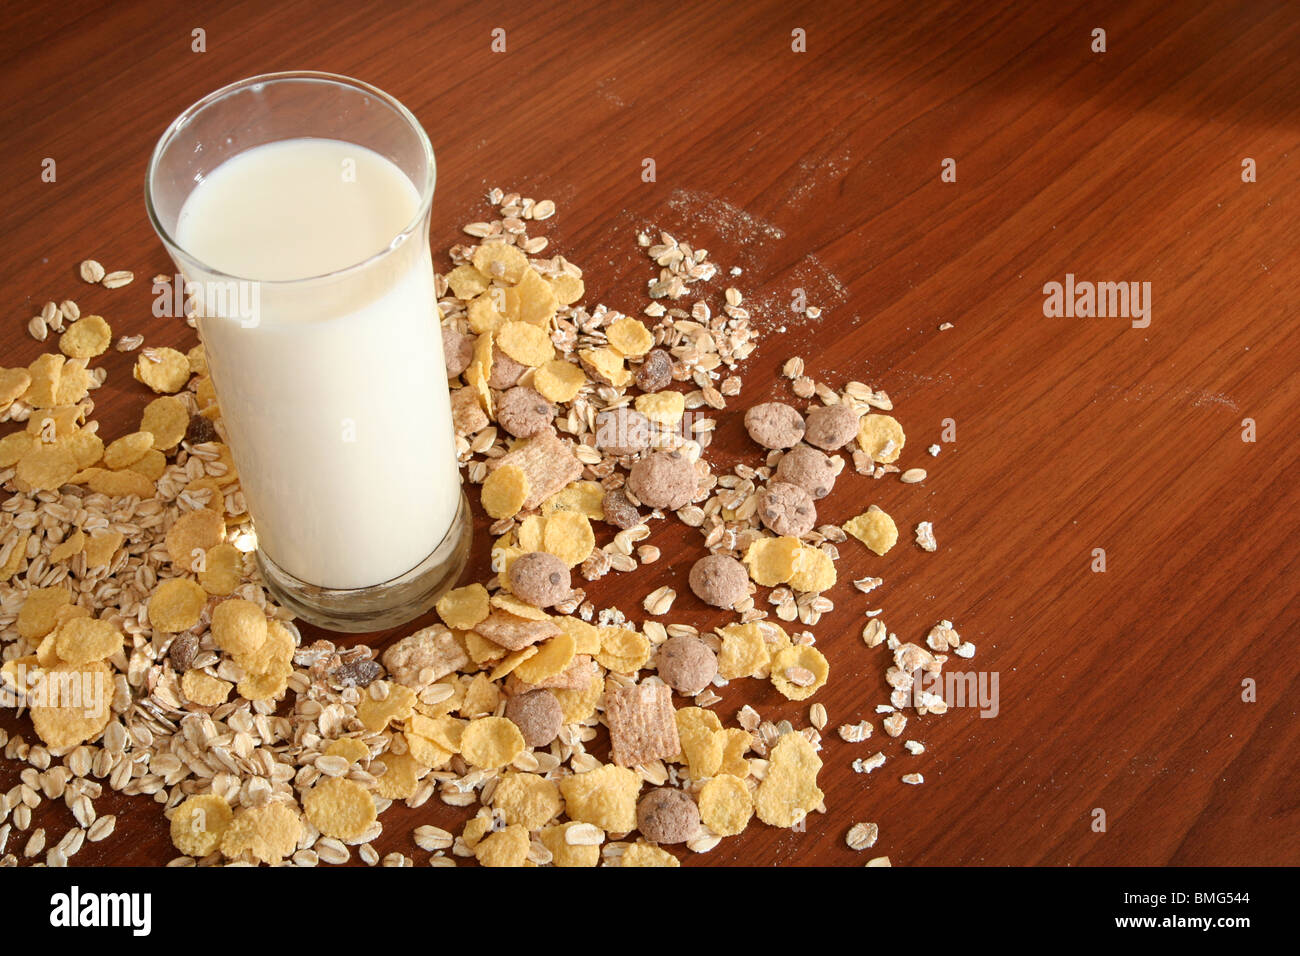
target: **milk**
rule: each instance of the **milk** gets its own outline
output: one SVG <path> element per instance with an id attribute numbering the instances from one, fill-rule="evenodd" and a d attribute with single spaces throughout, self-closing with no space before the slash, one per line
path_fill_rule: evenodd
<path id="1" fill-rule="evenodd" d="M 233 156 L 207 175 L 186 199 L 175 227 L 178 244 L 196 262 L 186 267 L 187 279 L 219 286 L 233 277 L 255 281 L 256 316 L 241 314 L 238 295 L 209 300 L 198 323 L 232 452 L 261 550 L 279 567 L 310 585 L 348 590 L 383 583 L 412 570 L 435 549 L 454 522 L 461 494 L 428 245 L 418 233 L 370 264 L 417 216 L 421 197 L 409 179 L 391 161 L 363 147 L 331 139 L 294 139 L 258 146 Z"/>

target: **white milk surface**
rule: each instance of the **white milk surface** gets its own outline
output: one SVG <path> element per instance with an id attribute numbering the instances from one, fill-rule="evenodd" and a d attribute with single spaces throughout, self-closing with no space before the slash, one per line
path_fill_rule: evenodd
<path id="1" fill-rule="evenodd" d="M 261 548 L 278 566 L 308 583 L 334 589 L 376 585 L 408 572 L 430 554 L 448 532 L 459 505 L 460 490 L 430 255 L 417 234 L 380 262 L 348 270 L 387 248 L 417 214 L 420 194 L 406 176 L 384 157 L 356 145 L 328 139 L 297 139 L 255 147 L 220 164 L 188 197 L 179 215 L 175 238 L 188 255 L 216 273 L 258 281 L 260 308 L 256 324 L 226 314 L 204 315 L 198 322 L 233 455 Z M 215 278 L 196 266 L 186 272 L 192 282 Z"/>

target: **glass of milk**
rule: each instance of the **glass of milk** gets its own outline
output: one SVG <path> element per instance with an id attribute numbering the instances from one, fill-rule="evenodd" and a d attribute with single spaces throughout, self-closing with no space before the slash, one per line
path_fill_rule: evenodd
<path id="1" fill-rule="evenodd" d="M 231 450 L 256 534 L 258 562 L 267 587 L 280 602 L 308 621 L 336 631 L 375 631 L 397 626 L 426 611 L 461 573 L 469 546 L 471 524 L 457 464 L 428 233 L 435 178 L 435 158 L 426 132 L 403 105 L 378 89 L 344 76 L 296 71 L 253 77 L 218 90 L 187 109 L 162 135 L 149 166 L 145 197 L 152 222 L 183 277 L 185 295 L 195 313 L 220 411 L 217 429 Z"/>

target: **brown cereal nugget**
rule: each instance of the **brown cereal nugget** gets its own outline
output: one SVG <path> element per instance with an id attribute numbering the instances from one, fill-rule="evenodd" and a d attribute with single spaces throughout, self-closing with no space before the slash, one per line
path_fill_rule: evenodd
<path id="1" fill-rule="evenodd" d="M 454 429 L 457 435 L 466 436 L 474 434 L 490 424 L 490 419 L 484 410 L 474 389 L 469 387 L 451 390 L 451 408 Z"/>
<path id="2" fill-rule="evenodd" d="M 639 411 L 624 406 L 601 412 L 596 416 L 595 444 L 597 448 L 613 455 L 632 455 L 649 448 L 652 440 L 652 429 L 649 419 Z"/>
<path id="3" fill-rule="evenodd" d="M 548 430 L 521 441 L 510 451 L 501 457 L 490 461 L 489 468 L 493 470 L 506 465 L 513 465 L 522 469 L 528 478 L 530 491 L 521 510 L 532 510 L 581 476 L 584 467 L 575 455 L 569 442 L 559 438 L 553 430 Z"/>
<path id="4" fill-rule="evenodd" d="M 621 489 L 614 489 L 604 493 L 602 500 L 602 510 L 607 522 L 625 530 L 642 524 L 644 520 L 637 509 Z"/>
<path id="5" fill-rule="evenodd" d="M 464 648 L 451 631 L 439 624 L 433 624 L 403 638 L 384 652 L 382 662 L 394 681 L 411 688 L 420 689 L 458 671 L 469 663 L 469 657 Z"/>
<path id="6" fill-rule="evenodd" d="M 671 787 L 658 787 L 645 794 L 640 800 L 637 807 L 637 824 L 641 834 L 649 840 L 659 844 L 673 844 L 684 843 L 692 839 L 698 834 L 701 821 L 699 810 L 694 800 L 687 792 Z"/>
<path id="7" fill-rule="evenodd" d="M 762 523 L 778 535 L 800 537 L 812 530 L 816 523 L 816 509 L 810 494 L 798 485 L 785 482 L 771 482 L 760 494 L 758 513 Z"/>
<path id="8" fill-rule="evenodd" d="M 536 689 L 508 698 L 504 716 L 519 727 L 527 746 L 534 748 L 547 747 L 555 739 L 563 725 L 563 712 L 557 697 L 547 689 Z"/>
<path id="9" fill-rule="evenodd" d="M 854 440 L 858 433 L 859 416 L 852 406 L 842 403 L 833 405 L 820 406 L 810 409 L 806 416 L 804 440 L 816 447 L 829 452 L 842 448 Z"/>
<path id="10" fill-rule="evenodd" d="M 749 596 L 749 574 L 741 562 L 727 554 L 712 554 L 698 560 L 692 567 L 688 580 L 691 591 L 705 603 L 719 608 L 732 609 Z"/>
<path id="11" fill-rule="evenodd" d="M 747 410 L 744 419 L 745 428 L 754 441 L 765 448 L 774 449 L 784 449 L 793 447 L 803 438 L 805 430 L 803 418 L 795 408 L 787 404 L 778 402 L 771 402 L 753 406 Z"/>
<path id="12" fill-rule="evenodd" d="M 529 437 L 551 427 L 555 414 L 555 407 L 534 389 L 521 386 L 516 386 L 503 393 L 497 401 L 497 422 L 511 435 L 520 438 Z"/>
<path id="13" fill-rule="evenodd" d="M 694 696 L 707 688 L 719 670 L 716 654 L 700 638 L 690 635 L 678 635 L 669 638 L 659 646 L 656 655 L 656 670 L 660 677 L 673 689 L 686 696 Z"/>
<path id="14" fill-rule="evenodd" d="M 474 342 L 473 338 L 462 333 L 449 326 L 443 326 L 442 331 L 443 348 L 446 373 L 449 379 L 458 377 L 467 369 L 472 359 Z"/>
<path id="15" fill-rule="evenodd" d="M 550 620 L 529 620 L 502 611 L 496 610 L 475 627 L 475 632 L 493 643 L 512 651 L 519 651 L 543 641 L 560 633 L 560 628 Z"/>
<path id="16" fill-rule="evenodd" d="M 529 367 L 510 356 L 499 347 L 494 345 L 492 364 L 487 384 L 493 389 L 504 390 L 515 386 Z"/>
<path id="17" fill-rule="evenodd" d="M 697 492 L 699 477 L 694 465 L 686 456 L 676 451 L 659 451 L 633 462 L 627 480 L 627 487 L 638 500 L 650 507 L 671 510 L 675 510 L 689 504 Z"/>
<path id="18" fill-rule="evenodd" d="M 774 476 L 777 481 L 786 482 L 802 487 L 813 499 L 821 499 L 828 495 L 834 486 L 837 475 L 833 461 L 828 455 L 805 444 L 800 444 L 786 452 L 781 458 L 777 465 Z"/>
<path id="19" fill-rule="evenodd" d="M 607 696 L 605 714 L 611 741 L 611 760 L 618 766 L 629 767 L 675 757 L 681 750 L 669 687 L 659 682 L 646 682 L 641 684 L 625 686 Z"/>
<path id="20" fill-rule="evenodd" d="M 647 353 L 635 376 L 635 384 L 642 391 L 648 393 L 657 392 L 667 387 L 672 381 L 672 357 L 666 349 L 654 348 Z"/>
<path id="21" fill-rule="evenodd" d="M 568 598 L 572 592 L 570 570 L 563 560 L 547 552 L 539 551 L 526 553 L 517 558 L 510 564 L 508 575 L 511 591 L 524 601 L 538 608 L 548 608 Z"/>

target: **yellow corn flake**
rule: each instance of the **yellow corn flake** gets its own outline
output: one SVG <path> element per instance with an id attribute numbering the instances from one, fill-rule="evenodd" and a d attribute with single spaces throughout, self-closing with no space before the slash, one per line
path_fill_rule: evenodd
<path id="1" fill-rule="evenodd" d="M 533 387 L 549 401 L 553 403 L 563 403 L 571 401 L 578 393 L 588 379 L 581 367 L 561 359 L 556 359 L 545 363 L 535 370 L 533 380 Z"/>
<path id="2" fill-rule="evenodd" d="M 585 514 L 571 511 L 560 511 L 552 514 L 545 522 L 543 541 L 544 550 L 554 555 L 571 567 L 575 567 L 587 559 L 595 548 L 595 536 L 589 519 Z"/>
<path id="3" fill-rule="evenodd" d="M 324 754 L 331 756 L 341 756 L 350 763 L 356 763 L 368 759 L 370 755 L 369 749 L 363 741 L 357 738 L 339 738 L 330 742 L 324 749 Z"/>
<path id="4" fill-rule="evenodd" d="M 487 240 L 479 244 L 472 258 L 473 268 L 486 277 L 501 280 L 512 285 L 521 281 L 526 270 L 530 268 L 526 254 L 517 247 L 502 241 Z"/>
<path id="5" fill-rule="evenodd" d="M 267 673 L 249 674 L 239 681 L 237 688 L 239 695 L 248 701 L 279 699 L 287 690 L 289 677 L 293 669 L 285 667 Z"/>
<path id="6" fill-rule="evenodd" d="M 85 548 L 86 564 L 88 569 L 107 566 L 124 540 L 124 534 L 117 532 L 102 529 L 91 532 Z"/>
<path id="7" fill-rule="evenodd" d="M 574 616 L 562 616 L 554 619 L 556 624 L 565 632 L 573 636 L 575 641 L 575 654 L 582 654 L 593 656 L 600 652 L 602 639 L 600 630 L 595 626 Z"/>
<path id="8" fill-rule="evenodd" d="M 482 584 L 476 583 L 447 592 L 437 603 L 436 611 L 447 627 L 457 630 L 469 630 L 488 617 L 490 610 L 488 592 Z"/>
<path id="9" fill-rule="evenodd" d="M 535 368 L 555 359 L 555 351 L 547 331 L 535 325 L 521 321 L 503 323 L 496 331 L 496 343 L 507 356 L 524 365 Z"/>
<path id="10" fill-rule="evenodd" d="M 88 395 L 92 379 L 85 359 L 70 359 L 63 364 L 59 375 L 57 388 L 54 393 L 55 404 L 59 406 L 76 405 Z"/>
<path id="11" fill-rule="evenodd" d="M 619 867 L 680 867 L 680 861 L 666 850 L 654 845 L 639 841 L 628 846 L 624 851 L 619 861 Z"/>
<path id="12" fill-rule="evenodd" d="M 625 356 L 632 357 L 642 356 L 654 346 L 654 337 L 642 322 L 632 318 L 621 318 L 610 324 L 607 330 L 607 339 L 610 345 Z"/>
<path id="13" fill-rule="evenodd" d="M 561 274 L 550 279 L 558 304 L 566 306 L 580 301 L 585 293 L 585 285 L 582 279 L 568 274 Z"/>
<path id="14" fill-rule="evenodd" d="M 563 804 L 558 787 L 554 782 L 540 775 L 531 773 L 511 773 L 501 778 L 492 796 L 492 806 L 501 812 L 507 824 L 517 824 L 530 831 L 539 829 L 560 814 Z"/>
<path id="15" fill-rule="evenodd" d="M 566 838 L 570 829 L 582 825 L 576 822 L 570 821 L 553 826 L 543 828 L 540 833 L 540 838 L 543 844 L 552 854 L 552 865 L 559 867 L 596 867 L 600 861 L 601 848 L 599 843 L 590 844 L 584 843 L 570 844 Z"/>
<path id="16" fill-rule="evenodd" d="M 90 468 L 80 474 L 85 475 L 87 487 L 93 492 L 115 498 L 133 496 L 145 499 L 153 496 L 155 490 L 154 483 L 144 476 L 129 469 L 114 471 L 96 468 Z"/>
<path id="17" fill-rule="evenodd" d="M 578 689 L 552 688 L 551 692 L 561 704 L 563 723 L 568 724 L 578 723 L 588 719 L 595 711 L 596 705 L 604 692 L 604 679 L 595 675 L 586 687 Z"/>
<path id="18" fill-rule="evenodd" d="M 296 646 L 293 636 L 279 621 L 268 621 L 266 638 L 256 650 L 250 653 L 236 653 L 232 655 L 236 663 L 250 673 L 256 675 L 266 675 L 280 673 L 289 674 L 292 670 L 291 662 Z"/>
<path id="19" fill-rule="evenodd" d="M 560 782 L 560 788 L 569 818 L 575 822 L 589 823 L 610 833 L 626 833 L 636 828 L 636 804 L 642 781 L 635 771 L 610 764 L 563 778 Z"/>
<path id="20" fill-rule="evenodd" d="M 424 716 L 433 717 L 448 715 L 459 709 L 464 702 L 470 681 L 469 676 L 452 674 L 435 683 L 452 687 L 451 695 L 445 699 L 433 704 L 427 704 L 417 699 L 413 711 Z M 456 639 L 464 646 L 464 632 L 455 632 Z M 480 674 L 474 677 L 484 676 Z"/>
<path id="21" fill-rule="evenodd" d="M 416 697 L 415 691 L 404 685 L 386 681 L 376 681 L 362 694 L 357 706 L 357 715 L 366 729 L 375 732 L 381 731 L 391 722 L 402 722 L 411 716 Z M 379 694 L 384 694 L 383 698 L 379 700 Z"/>
<path id="22" fill-rule="evenodd" d="M 583 350 L 578 355 L 584 365 L 592 374 L 605 383 L 620 388 L 625 387 L 632 381 L 632 374 L 625 364 L 623 355 L 615 349 L 602 347 Z"/>
<path id="23" fill-rule="evenodd" d="M 489 278 L 471 265 L 461 265 L 450 271 L 445 278 L 453 294 L 458 298 L 464 300 L 472 299 L 487 290 L 489 283 Z"/>
<path id="24" fill-rule="evenodd" d="M 514 761 L 525 748 L 524 738 L 518 727 L 507 718 L 491 716 L 472 720 L 465 729 L 461 743 L 461 754 L 471 766 L 488 770 L 500 768 Z"/>
<path id="25" fill-rule="evenodd" d="M 61 443 L 39 444 L 18 461 L 16 469 L 16 478 L 33 491 L 54 491 L 71 481 L 77 473 L 77 462 L 71 451 Z"/>
<path id="26" fill-rule="evenodd" d="M 537 649 L 537 653 L 517 666 L 514 672 L 522 680 L 531 684 L 537 684 L 566 670 L 576 654 L 576 641 L 570 633 L 562 633 L 547 641 Z"/>
<path id="27" fill-rule="evenodd" d="M 98 737 L 107 725 L 111 716 L 110 704 L 113 697 L 113 670 L 102 660 L 94 660 L 83 664 L 59 663 L 48 668 L 43 683 L 44 693 L 37 698 L 29 692 L 27 699 L 30 717 L 35 731 L 51 752 L 58 755 Z"/>
<path id="28" fill-rule="evenodd" d="M 153 437 L 153 448 L 166 452 L 180 444 L 187 430 L 190 418 L 187 407 L 181 399 L 169 395 L 152 400 L 144 409 L 139 431 L 150 433 Z"/>
<path id="29" fill-rule="evenodd" d="M 820 651 L 809 645 L 796 645 L 779 651 L 773 658 L 771 664 L 771 679 L 773 684 L 783 695 L 792 700 L 803 700 L 809 698 L 826 683 L 829 671 L 828 663 Z"/>
<path id="30" fill-rule="evenodd" d="M 215 390 L 210 377 L 204 372 L 198 380 L 194 392 L 197 407 L 201 415 L 210 420 L 214 420 L 220 417 Z"/>
<path id="31" fill-rule="evenodd" d="M 748 787 L 742 778 L 727 774 L 719 774 L 708 781 L 700 791 L 697 798 L 702 821 L 714 833 L 722 837 L 738 835 L 745 830 L 753 814 L 753 799 Z"/>
<path id="32" fill-rule="evenodd" d="M 488 289 L 473 299 L 467 307 L 467 321 L 471 331 L 478 334 L 489 333 L 498 328 L 506 319 L 505 290 L 498 287 Z"/>
<path id="33" fill-rule="evenodd" d="M 140 458 L 126 467 L 130 470 L 141 475 L 149 481 L 154 482 L 161 478 L 166 468 L 166 459 L 162 452 L 155 449 L 150 449 Z"/>
<path id="34" fill-rule="evenodd" d="M 59 347 L 61 352 L 70 358 L 79 359 L 89 359 L 104 353 L 112 342 L 112 330 L 101 315 L 88 315 L 82 317 L 65 331 L 59 339 Z"/>
<path id="35" fill-rule="evenodd" d="M 225 532 L 224 516 L 206 508 L 182 514 L 166 533 L 165 542 L 170 560 L 180 568 L 189 571 L 196 570 L 201 564 L 205 552 L 222 542 Z"/>
<path id="36" fill-rule="evenodd" d="M 898 529 L 892 518 L 882 510 L 873 505 L 866 512 L 851 519 L 842 526 L 843 530 L 863 542 L 871 551 L 882 556 L 896 544 L 898 537 Z"/>
<path id="37" fill-rule="evenodd" d="M 635 402 L 636 410 L 640 412 L 650 421 L 664 429 L 675 428 L 682 420 L 685 408 L 685 397 L 683 393 L 674 391 L 662 391 L 638 395 Z"/>
<path id="38" fill-rule="evenodd" d="M 480 864 L 485 867 L 522 867 L 526 863 L 530 847 L 529 831 L 524 826 L 512 825 L 484 837 L 474 848 L 474 854 Z"/>
<path id="39" fill-rule="evenodd" d="M 539 653 L 539 648 L 535 646 L 529 646 L 509 653 L 493 669 L 490 675 L 490 680 L 495 681 L 501 680 L 510 674 L 520 665 Z"/>
<path id="40" fill-rule="evenodd" d="M 80 665 L 103 660 L 123 649 L 124 636 L 120 630 L 110 622 L 88 617 L 76 617 L 66 621 L 56 630 L 56 649 L 60 660 L 73 665 Z"/>
<path id="41" fill-rule="evenodd" d="M 268 628 L 266 615 L 258 605 L 244 599 L 232 598 L 219 603 L 212 611 L 210 633 L 217 646 L 227 653 L 239 658 L 250 658 L 267 640 Z"/>
<path id="42" fill-rule="evenodd" d="M 722 763 L 727 738 L 721 733 L 721 722 L 713 711 L 697 707 L 687 707 L 676 711 L 676 721 L 684 759 L 688 766 L 689 776 L 695 780 L 707 779 L 718 773 Z"/>
<path id="43" fill-rule="evenodd" d="M 796 553 L 794 563 L 795 569 L 788 582 L 793 589 L 800 592 L 819 592 L 828 590 L 836 584 L 837 576 L 833 561 L 827 553 L 818 548 L 805 545 Z"/>
<path id="44" fill-rule="evenodd" d="M 85 469 L 90 467 L 102 459 L 105 447 L 101 438 L 95 433 L 84 430 L 79 430 L 67 436 L 66 445 L 76 460 L 79 468 Z"/>
<path id="45" fill-rule="evenodd" d="M 156 630 L 173 633 L 187 630 L 197 624 L 207 599 L 207 592 L 195 581 L 185 578 L 173 578 L 159 584 L 149 598 L 148 607 L 148 620 Z"/>
<path id="46" fill-rule="evenodd" d="M 198 669 L 191 669 L 184 674 L 181 681 L 181 689 L 187 699 L 202 707 L 216 707 L 226 702 L 233 685 L 228 681 L 214 677 Z"/>
<path id="47" fill-rule="evenodd" d="M 0 407 L 6 406 L 23 395 L 30 386 L 32 378 L 30 372 L 22 368 L 6 368 L 0 367 Z"/>
<path id="48" fill-rule="evenodd" d="M 203 345 L 199 344 L 191 348 L 186 354 L 187 361 L 193 374 L 206 374 L 208 370 L 205 350 Z"/>
<path id="49" fill-rule="evenodd" d="M 71 604 L 71 593 L 66 587 L 56 585 L 51 587 L 39 588 L 29 591 L 19 611 L 16 622 L 17 634 L 31 642 L 37 642 L 52 631 L 59 622 L 58 610 Z"/>
<path id="50" fill-rule="evenodd" d="M 62 562 L 82 552 L 86 542 L 86 534 L 78 528 L 62 542 L 51 550 L 49 557 L 49 563 L 54 564 Z"/>
<path id="51" fill-rule="evenodd" d="M 188 856 L 200 858 L 208 856 L 218 848 L 233 819 L 233 811 L 225 799 L 218 794 L 208 793 L 190 797 L 174 809 L 170 822 L 170 833 L 173 844 L 180 852 Z"/>
<path id="52" fill-rule="evenodd" d="M 521 508 L 531 492 L 530 484 L 526 473 L 519 466 L 506 464 L 499 467 L 490 473 L 483 483 L 481 491 L 481 501 L 485 511 L 492 517 L 497 519 L 513 517 Z"/>
<path id="53" fill-rule="evenodd" d="M 590 520 L 604 520 L 603 502 L 604 488 L 598 481 L 574 481 L 541 504 L 541 512 L 546 517 L 557 511 L 575 512 L 584 515 Z"/>
<path id="54" fill-rule="evenodd" d="M 463 718 L 472 718 L 493 714 L 500 703 L 501 689 L 484 674 L 480 673 L 475 675 L 464 692 L 464 696 L 457 709 Z"/>
<path id="55" fill-rule="evenodd" d="M 462 831 L 461 838 L 468 849 L 473 850 L 478 844 L 491 830 L 493 822 L 490 816 L 479 816 L 467 821 Z"/>
<path id="56" fill-rule="evenodd" d="M 520 549 L 525 552 L 543 550 L 544 531 L 546 522 L 542 517 L 535 515 L 529 515 L 519 524 L 516 530 L 516 535 Z"/>
<path id="57" fill-rule="evenodd" d="M 256 860 L 265 863 L 278 863 L 294 852 L 303 832 L 301 817 L 295 804 L 278 801 L 259 807 L 244 807 L 237 812 L 222 837 L 220 845 L 223 854 L 230 859 L 248 851 Z"/>
<path id="58" fill-rule="evenodd" d="M 173 394 L 182 390 L 190 378 L 190 368 L 187 356 L 177 350 L 166 347 L 155 347 L 143 350 L 133 369 L 133 376 L 156 392 L 163 394 Z"/>
<path id="59" fill-rule="evenodd" d="M 743 779 L 749 775 L 749 763 L 744 755 L 753 746 L 753 736 L 742 728 L 726 728 L 720 732 L 723 738 L 723 754 L 719 773 L 738 777 Z"/>
<path id="60" fill-rule="evenodd" d="M 203 565 L 197 574 L 199 586 L 210 595 L 226 596 L 232 593 L 240 584 L 243 578 L 243 553 L 230 542 L 222 542 L 207 550 L 204 555 Z"/>
<path id="61" fill-rule="evenodd" d="M 811 743 L 800 733 L 790 732 L 782 735 L 770 752 L 768 769 L 755 795 L 755 806 L 759 819 L 772 826 L 789 828 L 798 823 L 823 800 L 824 793 L 816 786 L 816 779 L 822 763 Z"/>
<path id="62" fill-rule="evenodd" d="M 303 807 L 308 820 L 324 835 L 345 841 L 355 840 L 363 834 L 377 818 L 375 804 L 368 791 L 355 781 L 338 776 L 320 780 L 303 798 Z"/>
<path id="63" fill-rule="evenodd" d="M 376 778 L 374 791 L 380 796 L 390 800 L 407 799 L 413 795 L 418 787 L 420 777 L 427 768 L 422 767 L 412 754 L 398 754 L 388 753 L 383 755 L 382 761 L 386 768 L 385 772 Z"/>
<path id="64" fill-rule="evenodd" d="M 863 416 L 860 421 L 857 439 L 860 449 L 868 454 L 875 463 L 891 463 L 897 460 L 905 444 L 905 436 L 901 424 L 892 416 L 874 413 Z"/>
<path id="65" fill-rule="evenodd" d="M 411 716 L 407 723 L 407 735 L 415 734 L 427 739 L 453 754 L 460 753 L 462 739 L 469 722 L 447 715 L 430 717 L 416 713 Z"/>
<path id="66" fill-rule="evenodd" d="M 85 410 L 84 406 L 65 406 L 36 411 L 28 418 L 25 432 L 32 437 L 46 442 L 66 438 L 79 431 L 79 425 L 84 418 Z"/>
<path id="67" fill-rule="evenodd" d="M 515 287 L 506 289 L 507 312 L 515 319 L 542 328 L 548 328 L 558 309 L 558 300 L 555 288 L 530 267 L 525 272 Z"/>
<path id="68" fill-rule="evenodd" d="M 9 434 L 0 439 L 0 468 L 8 468 L 13 466 L 36 447 L 38 439 L 24 430 Z"/>
<path id="69" fill-rule="evenodd" d="M 32 534 L 28 531 L 23 531 L 18 533 L 17 539 L 10 550 L 8 558 L 0 566 L 0 581 L 7 581 L 17 573 L 26 557 L 27 544 Z"/>
<path id="70" fill-rule="evenodd" d="M 531 620 L 546 620 L 551 617 L 546 611 L 522 601 L 506 591 L 499 591 L 490 597 L 491 606 L 523 618 Z M 508 571 L 508 564 L 505 570 Z"/>
<path id="71" fill-rule="evenodd" d="M 428 769 L 439 769 L 446 766 L 455 754 L 440 746 L 435 742 L 419 735 L 408 732 L 405 736 L 408 749 L 408 753 L 417 764 Z"/>
<path id="72" fill-rule="evenodd" d="M 507 652 L 505 648 L 490 641 L 473 631 L 467 631 L 464 638 L 467 653 L 475 664 L 482 666 L 505 657 Z"/>
<path id="73" fill-rule="evenodd" d="M 798 537 L 784 536 L 775 538 L 764 537 L 754 540 L 747 550 L 744 560 L 752 579 L 761 586 L 771 587 L 786 583 L 795 572 L 795 557 L 803 546 Z"/>
<path id="74" fill-rule="evenodd" d="M 628 628 L 616 626 L 602 626 L 598 628 L 602 645 L 595 657 L 600 664 L 610 670 L 625 674 L 634 674 L 648 661 L 651 651 L 651 645 L 648 639 L 638 632 Z"/>

